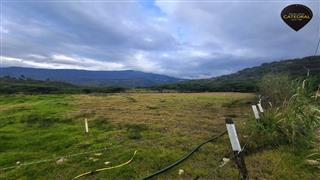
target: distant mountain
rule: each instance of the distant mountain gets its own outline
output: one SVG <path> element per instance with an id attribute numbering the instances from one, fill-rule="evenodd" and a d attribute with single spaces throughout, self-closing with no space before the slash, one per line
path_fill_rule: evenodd
<path id="1" fill-rule="evenodd" d="M 49 81 L 35 80 L 22 76 L 17 78 L 13 77 L 6 76 L 4 77 L 0 77 L 0 94 L 14 94 L 18 93 L 29 94 L 73 94 L 86 93 L 84 94 L 93 93 L 111 93 L 124 92 L 127 88 L 119 87 L 100 87 L 94 86 L 96 87 L 79 86 L 70 84 L 63 82 L 53 81 Z"/>
<path id="2" fill-rule="evenodd" d="M 45 80 L 65 82 L 77 85 L 94 86 L 108 86 L 131 87 L 147 87 L 157 85 L 175 83 L 183 80 L 169 76 L 130 70 L 120 71 L 91 71 L 83 70 L 61 69 L 39 69 L 35 68 L 13 67 L 7 67 L 5 68 L 1 68 L 0 73 L 0 77 L 9 76 L 14 77 L 18 77 L 22 76 L 36 80 Z"/>
<path id="3" fill-rule="evenodd" d="M 309 74 L 313 76 L 317 76 L 320 80 L 320 56 L 312 56 L 303 58 L 279 61 L 277 62 L 265 63 L 259 66 L 245 69 L 232 74 L 222 76 L 214 78 L 206 79 L 194 80 L 186 81 L 174 84 L 158 86 L 152 88 L 158 90 L 173 90 L 189 92 L 217 91 L 226 91 L 249 92 L 253 92 L 257 90 L 257 82 L 264 76 L 270 74 L 275 74 L 284 73 L 289 74 L 292 78 L 296 78 L 306 76 L 309 69 Z"/>

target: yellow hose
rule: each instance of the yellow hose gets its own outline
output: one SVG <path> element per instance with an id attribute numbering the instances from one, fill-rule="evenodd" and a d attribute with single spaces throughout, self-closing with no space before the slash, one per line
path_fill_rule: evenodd
<path id="1" fill-rule="evenodd" d="M 77 179 L 84 176 L 98 172 L 99 172 L 112 169 L 119 168 L 130 163 L 131 163 L 131 162 L 135 156 L 137 152 L 137 151 L 136 149 L 132 157 L 126 162 L 116 166 L 108 167 L 99 169 L 92 171 L 87 172 L 79 175 L 73 178 L 73 179 Z"/>

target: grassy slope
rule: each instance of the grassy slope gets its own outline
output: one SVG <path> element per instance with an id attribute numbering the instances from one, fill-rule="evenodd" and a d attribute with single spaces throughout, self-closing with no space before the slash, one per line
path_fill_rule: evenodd
<path id="1" fill-rule="evenodd" d="M 236 118 L 240 139 L 243 144 L 248 133 L 242 131 L 246 119 L 252 116 L 249 107 L 245 102 L 254 96 L 250 94 L 228 93 L 174 94 L 149 94 L 119 94 L 102 96 L 75 95 L 71 96 L 59 95 L 44 95 L 30 96 L 17 95 L 0 97 L 0 168 L 15 165 L 16 161 L 27 162 L 35 160 L 59 157 L 63 155 L 82 152 L 107 147 L 113 148 L 103 152 L 102 156 L 96 156 L 92 153 L 69 158 L 65 163 L 58 165 L 54 161 L 22 167 L 5 171 L 0 171 L 0 179 L 49 179 L 69 179 L 81 173 L 98 168 L 105 167 L 104 162 L 109 160 L 113 166 L 126 161 L 130 158 L 134 150 L 138 150 L 138 154 L 131 164 L 118 169 L 102 172 L 93 177 L 99 178 L 118 179 L 136 179 L 141 178 L 175 161 L 201 142 L 225 129 L 223 116 L 228 115 Z M 277 149 L 249 154 L 246 158 L 250 176 L 270 179 L 289 178 L 293 179 L 317 177 L 314 171 L 305 168 L 300 162 L 300 157 L 288 153 L 285 146 Z M 230 147 L 227 135 L 219 140 L 205 146 L 188 160 L 177 167 L 157 178 L 178 178 L 178 169 L 184 169 L 186 173 L 181 178 L 190 179 L 199 176 L 204 179 L 220 162 L 221 158 L 230 154 Z M 234 179 L 239 176 L 233 162 L 214 172 L 212 178 Z M 90 132 L 87 136 L 84 132 L 83 121 L 84 117 L 89 119 Z M 100 160 L 93 162 L 89 157 L 93 157 Z"/>

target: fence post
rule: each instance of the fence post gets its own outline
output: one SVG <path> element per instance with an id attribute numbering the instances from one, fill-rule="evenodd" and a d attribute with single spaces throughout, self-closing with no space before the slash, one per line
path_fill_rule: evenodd
<path id="1" fill-rule="evenodd" d="M 255 119 L 260 119 L 259 113 L 256 105 L 253 104 L 252 107 L 253 112 L 255 117 Z"/>
<path id="2" fill-rule="evenodd" d="M 240 173 L 240 179 L 243 180 L 249 180 L 248 173 L 245 163 L 244 158 L 242 153 L 240 144 L 238 138 L 235 126 L 231 118 L 226 118 L 225 120 L 228 133 L 232 148 L 234 156 L 235 161 Z"/>
<path id="3" fill-rule="evenodd" d="M 87 118 L 85 118 L 85 130 L 87 134 L 89 131 Z"/>

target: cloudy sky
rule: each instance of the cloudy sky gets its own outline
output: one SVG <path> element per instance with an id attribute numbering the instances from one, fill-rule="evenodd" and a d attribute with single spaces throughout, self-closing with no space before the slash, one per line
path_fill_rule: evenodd
<path id="1" fill-rule="evenodd" d="M 203 78 L 227 74 L 245 68 L 276 60 L 299 57 L 309 56 L 314 54 L 319 34 L 319 17 L 320 1 L 312 1 L 231 1 L 121 1 L 39 1 L 34 0 L 14 1 L 7 1 L 3 0 L 1 6 L 1 67 L 16 66 L 46 68 L 102 70 L 125 70 L 129 69 L 163 74 L 183 78 Z M 313 18 L 302 30 L 296 32 L 286 25 L 280 17 L 281 10 L 288 5 L 298 3 L 308 6 L 313 12 Z"/>

